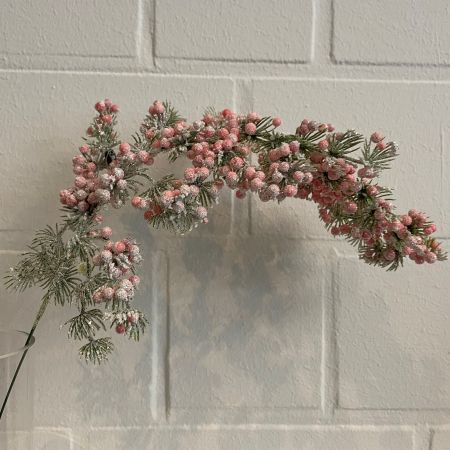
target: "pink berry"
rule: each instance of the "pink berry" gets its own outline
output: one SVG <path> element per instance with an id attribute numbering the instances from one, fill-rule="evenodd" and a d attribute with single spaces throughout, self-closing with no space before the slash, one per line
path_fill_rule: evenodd
<path id="1" fill-rule="evenodd" d="M 228 118 L 228 117 L 232 116 L 233 112 L 229 109 L 227 108 L 225 109 L 221 112 L 221 113 L 224 118 Z"/>
<path id="2" fill-rule="evenodd" d="M 162 114 L 165 112 L 165 108 L 161 101 L 156 100 L 151 108 L 153 109 L 153 114 Z"/>
<path id="3" fill-rule="evenodd" d="M 121 253 L 125 251 L 126 247 L 125 243 L 122 241 L 117 241 L 114 245 L 114 251 L 117 253 Z"/>
<path id="4" fill-rule="evenodd" d="M 331 168 L 328 172 L 327 175 L 330 180 L 335 181 L 339 179 L 340 178 L 340 174 L 335 168 Z"/>
<path id="5" fill-rule="evenodd" d="M 104 249 L 100 254 L 101 259 L 103 263 L 107 263 L 111 262 L 112 258 L 112 252 L 111 254 L 110 250 Z"/>
<path id="6" fill-rule="evenodd" d="M 226 176 L 226 181 L 228 186 L 231 187 L 235 187 L 239 180 L 239 178 L 236 172 L 232 171 L 229 171 Z"/>
<path id="7" fill-rule="evenodd" d="M 437 228 L 435 224 L 431 224 L 424 229 L 424 234 L 426 235 L 430 235 L 435 232 Z"/>
<path id="8" fill-rule="evenodd" d="M 143 150 L 142 150 L 138 152 L 137 156 L 139 160 L 140 161 L 145 164 L 146 163 L 148 162 L 151 157 L 151 155 L 147 152 Z"/>
<path id="9" fill-rule="evenodd" d="M 162 136 L 166 138 L 170 138 L 174 136 L 174 129 L 170 127 L 169 127 L 162 129 Z"/>
<path id="10" fill-rule="evenodd" d="M 292 154 L 298 153 L 298 152 L 300 148 L 300 143 L 297 141 L 292 141 L 289 145 L 290 150 Z"/>
<path id="11" fill-rule="evenodd" d="M 155 215 L 153 211 L 152 210 L 148 210 L 144 212 L 144 219 L 147 220 L 148 220 L 152 219 Z"/>
<path id="12" fill-rule="evenodd" d="M 166 138 L 162 138 L 160 141 L 161 148 L 170 148 L 171 144 L 170 140 L 169 140 Z"/>
<path id="13" fill-rule="evenodd" d="M 83 212 L 87 212 L 88 211 L 90 206 L 89 205 L 86 201 L 80 201 L 77 206 L 79 210 L 79 211 Z"/>
<path id="14" fill-rule="evenodd" d="M 226 139 L 229 135 L 229 131 L 225 128 L 221 128 L 218 132 L 220 138 L 222 139 Z"/>
<path id="15" fill-rule="evenodd" d="M 250 151 L 249 147 L 245 146 L 241 146 L 238 151 L 244 157 L 246 157 L 250 155 Z"/>
<path id="16" fill-rule="evenodd" d="M 113 297 L 115 292 L 113 288 L 109 287 L 105 287 L 102 292 L 103 293 L 103 297 L 107 300 L 111 300 Z"/>
<path id="17" fill-rule="evenodd" d="M 317 164 L 321 163 L 324 159 L 325 157 L 322 153 L 318 152 L 314 152 L 310 154 L 310 159 L 312 163 Z"/>
<path id="18" fill-rule="evenodd" d="M 378 194 L 379 190 L 376 186 L 372 185 L 371 185 L 369 186 L 368 186 L 366 190 L 367 190 L 368 195 L 372 197 L 376 196 Z"/>
<path id="19" fill-rule="evenodd" d="M 304 173 L 300 171 L 295 171 L 293 174 L 293 178 L 296 182 L 301 183 L 304 177 Z"/>
<path id="20" fill-rule="evenodd" d="M 425 257 L 426 262 L 431 264 L 435 262 L 437 259 L 437 258 L 436 254 L 432 252 L 428 252 Z"/>
<path id="21" fill-rule="evenodd" d="M 297 187 L 293 185 L 288 185 L 284 187 L 283 194 L 287 197 L 294 197 L 297 193 Z"/>
<path id="22" fill-rule="evenodd" d="M 333 236 L 336 236 L 340 234 L 340 229 L 341 228 L 333 226 L 335 227 L 332 227 L 330 231 Z"/>
<path id="23" fill-rule="evenodd" d="M 94 303 L 98 303 L 102 302 L 103 298 L 102 292 L 100 291 L 96 291 L 95 293 L 94 291 L 92 298 Z"/>
<path id="24" fill-rule="evenodd" d="M 118 324 L 116 327 L 116 332 L 119 334 L 124 334 L 126 330 L 126 328 L 124 324 Z"/>
<path id="25" fill-rule="evenodd" d="M 142 201 L 142 198 L 138 196 L 134 196 L 136 197 L 133 197 L 131 201 L 132 205 L 132 206 L 136 207 L 136 208 L 140 206 Z"/>
<path id="26" fill-rule="evenodd" d="M 406 226 L 408 226 L 412 224 L 412 220 L 411 216 L 407 215 L 402 215 L 400 219 L 402 224 Z"/>
<path id="27" fill-rule="evenodd" d="M 197 217 L 201 220 L 205 219 L 207 215 L 207 211 L 206 208 L 202 207 L 203 206 L 199 206 L 195 209 L 195 213 Z"/>
<path id="28" fill-rule="evenodd" d="M 242 158 L 238 157 L 233 157 L 230 161 L 230 165 L 233 169 L 238 170 L 244 167 L 244 162 Z"/>
<path id="29" fill-rule="evenodd" d="M 129 152 L 131 149 L 131 148 L 130 144 L 126 143 L 121 143 L 119 147 L 119 151 L 121 154 L 125 154 Z"/>
<path id="30" fill-rule="evenodd" d="M 272 119 L 272 125 L 275 127 L 279 127 L 281 125 L 282 121 L 279 117 L 276 117 Z"/>
<path id="31" fill-rule="evenodd" d="M 138 319 L 137 318 L 133 313 L 128 313 L 129 315 L 127 317 L 127 321 L 131 323 L 136 323 Z"/>
<path id="32" fill-rule="evenodd" d="M 273 162 L 277 161 L 280 157 L 281 156 L 279 150 L 277 149 L 271 149 L 269 152 L 269 160 Z"/>
<path id="33" fill-rule="evenodd" d="M 257 128 L 255 124 L 251 122 L 250 122 L 245 125 L 245 133 L 249 135 L 254 135 L 256 134 L 256 130 Z"/>
<path id="34" fill-rule="evenodd" d="M 256 171 L 254 167 L 250 166 L 246 168 L 244 173 L 245 177 L 246 178 L 250 180 L 255 176 Z"/>
<path id="35" fill-rule="evenodd" d="M 263 181 L 266 179 L 266 174 L 262 171 L 260 170 L 255 173 L 255 177 L 258 178 Z"/>
<path id="36" fill-rule="evenodd" d="M 101 234 L 102 238 L 107 239 L 109 239 L 112 235 L 112 229 L 109 227 L 103 227 L 101 231 Z"/>
<path id="37" fill-rule="evenodd" d="M 373 143 L 377 143 L 381 142 L 384 138 L 380 132 L 375 132 L 371 135 L 370 139 Z"/>
<path id="38" fill-rule="evenodd" d="M 223 149 L 227 150 L 231 150 L 232 149 L 234 144 L 232 140 L 230 139 L 225 139 L 222 144 L 223 148 Z"/>
<path id="39" fill-rule="evenodd" d="M 288 144 L 286 143 L 285 143 L 281 145 L 279 149 L 279 153 L 281 157 L 285 157 L 291 154 L 291 150 Z"/>
<path id="40" fill-rule="evenodd" d="M 204 180 L 208 177 L 210 173 L 208 168 L 206 167 L 202 167 L 200 168 L 199 169 L 197 175 L 200 180 Z"/>
<path id="41" fill-rule="evenodd" d="M 95 108 L 98 112 L 102 112 L 106 107 L 104 102 L 102 101 L 100 101 L 95 104 Z"/>
<path id="42" fill-rule="evenodd" d="M 80 189 L 85 187 L 87 183 L 87 181 L 84 177 L 80 176 L 77 176 L 74 183 L 77 188 L 81 188 Z"/>
<path id="43" fill-rule="evenodd" d="M 78 166 L 82 165 L 86 162 L 86 158 L 84 156 L 80 155 L 77 155 L 72 158 L 72 162 L 74 166 Z"/>
<path id="44" fill-rule="evenodd" d="M 134 285 L 132 286 L 137 286 L 140 282 L 140 277 L 136 275 L 132 275 L 129 279 L 129 281 Z"/>
<path id="45" fill-rule="evenodd" d="M 196 176 L 195 170 L 192 168 L 186 168 L 184 172 L 184 178 L 185 178 L 187 182 L 192 182 L 195 180 Z"/>
<path id="46" fill-rule="evenodd" d="M 250 185 L 251 190 L 255 192 L 263 188 L 264 184 L 265 184 L 264 181 L 257 177 L 251 180 Z"/>
<path id="47" fill-rule="evenodd" d="M 391 249 L 386 249 L 383 253 L 384 258 L 388 261 L 392 261 L 395 260 L 396 256 L 396 254 L 395 250 Z"/>
<path id="48" fill-rule="evenodd" d="M 160 149 L 161 147 L 161 140 L 157 139 L 153 141 L 151 145 L 152 147 L 152 148 L 156 149 Z"/>
<path id="49" fill-rule="evenodd" d="M 344 205 L 344 209 L 347 214 L 354 214 L 357 210 L 357 204 L 354 202 L 349 202 Z"/>

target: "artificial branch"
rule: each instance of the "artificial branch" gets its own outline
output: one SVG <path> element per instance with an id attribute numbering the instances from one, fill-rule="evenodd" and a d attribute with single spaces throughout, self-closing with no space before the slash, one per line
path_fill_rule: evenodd
<path id="1" fill-rule="evenodd" d="M 113 242 L 111 228 L 104 225 L 102 212 L 111 207 L 120 209 L 129 199 L 134 207 L 141 210 L 146 221 L 155 228 L 163 227 L 183 234 L 208 221 L 208 209 L 217 202 L 225 185 L 234 190 L 238 200 L 253 192 L 262 202 L 275 201 L 282 202 L 287 198 L 308 200 L 317 204 L 320 218 L 333 236 L 341 236 L 357 247 L 361 260 L 394 271 L 408 258 L 418 264 L 446 260 L 446 254 L 432 235 L 437 229 L 425 214 L 413 209 L 398 215 L 391 200 L 392 191 L 378 183 L 379 173 L 389 168 L 397 153 L 397 144 L 388 141 L 378 132 L 366 139 L 356 131 L 336 132 L 332 125 L 304 119 L 293 134 L 280 133 L 280 118 L 262 117 L 255 113 L 240 115 L 226 109 L 219 113 L 209 108 L 201 119 L 189 125 L 170 104 L 154 101 L 131 142 L 122 142 L 116 131 L 118 107 L 107 99 L 96 104 L 97 114 L 88 128 L 85 142 L 72 160 L 75 177 L 73 185 L 59 193 L 64 215 L 62 224 L 38 231 L 29 249 L 7 277 L 6 286 L 21 291 L 32 286 L 40 286 L 45 292 L 45 303 L 76 306 L 78 313 L 66 322 L 69 338 L 86 341 L 78 353 L 87 361 L 99 363 L 106 359 L 114 348 L 109 336 L 97 336 L 110 328 L 137 341 L 148 323 L 144 314 L 133 306 L 135 291 L 140 281 L 134 270 L 142 259 L 136 242 L 130 236 Z M 159 180 L 152 179 L 147 172 L 161 152 L 172 162 L 184 156 L 191 162 L 181 177 L 168 175 Z M 256 155 L 257 164 L 251 164 L 251 154 Z"/>

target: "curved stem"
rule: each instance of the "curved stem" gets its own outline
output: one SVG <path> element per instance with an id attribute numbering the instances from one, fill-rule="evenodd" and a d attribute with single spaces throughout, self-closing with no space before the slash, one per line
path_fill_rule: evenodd
<path id="1" fill-rule="evenodd" d="M 43 297 L 41 305 L 36 316 L 32 327 L 28 335 L 28 337 L 24 345 L 27 346 L 31 340 L 33 336 L 37 326 L 43 315 L 49 303 L 50 298 L 47 294 Z M 5 408 L 19 372 L 26 356 L 28 352 L 29 348 L 27 348 L 23 353 L 16 369 L 14 373 L 13 377 L 9 386 L 4 400 L 0 412 L 0 421 L 2 417 L 5 409 Z"/>

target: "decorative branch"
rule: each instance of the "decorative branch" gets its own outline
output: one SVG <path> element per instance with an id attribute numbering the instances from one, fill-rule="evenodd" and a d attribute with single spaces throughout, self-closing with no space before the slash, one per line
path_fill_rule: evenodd
<path id="1" fill-rule="evenodd" d="M 378 175 L 390 166 L 397 153 L 397 144 L 386 141 L 380 133 L 373 133 L 368 140 L 351 129 L 344 133 L 335 132 L 333 125 L 303 120 L 293 135 L 278 132 L 281 120 L 252 113 L 239 115 L 227 109 L 219 113 L 209 109 L 200 120 L 188 124 L 169 103 L 154 102 L 131 143 L 121 142 L 116 131 L 118 107 L 107 99 L 96 104 L 97 114 L 88 128 L 85 143 L 73 159 L 74 185 L 60 192 L 64 215 L 62 224 L 38 231 L 28 251 L 7 276 L 7 286 L 21 291 L 36 284 L 45 290 L 45 307 L 50 301 L 60 305 L 70 304 L 77 306 L 78 314 L 66 322 L 69 338 L 88 341 L 80 350 L 80 356 L 87 361 L 101 363 L 114 349 L 109 337 L 96 337 L 110 327 L 136 341 L 149 322 L 143 313 L 131 306 L 139 280 L 134 268 L 141 260 L 139 248 L 131 237 L 112 241 L 112 229 L 104 225 L 101 213 L 108 205 L 118 209 L 130 199 L 133 206 L 143 211 L 144 219 L 155 228 L 163 227 L 182 234 L 207 221 L 208 207 L 217 202 L 224 184 L 236 191 L 236 197 L 241 200 L 251 191 L 262 201 L 283 201 L 288 197 L 316 202 L 319 216 L 333 236 L 342 236 L 357 247 L 361 260 L 394 271 L 408 258 L 418 264 L 446 260 L 446 254 L 432 235 L 437 228 L 424 214 L 412 208 L 407 214 L 396 214 L 391 199 L 392 191 L 378 183 Z M 159 153 L 165 153 L 171 162 L 183 156 L 192 162 L 180 179 L 171 174 L 155 181 L 146 173 Z M 252 153 L 258 156 L 256 166 L 249 161 Z M 42 314 L 37 316 L 31 335 Z"/>

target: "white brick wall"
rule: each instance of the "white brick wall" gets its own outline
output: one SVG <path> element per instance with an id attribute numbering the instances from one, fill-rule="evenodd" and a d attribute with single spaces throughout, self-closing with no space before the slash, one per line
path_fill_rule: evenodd
<path id="1" fill-rule="evenodd" d="M 149 449 L 235 450 L 450 450 L 450 340 L 449 263 L 428 267 L 407 267 L 394 274 L 363 266 L 346 243 L 331 238 L 322 228 L 313 205 L 292 201 L 276 207 L 251 200 L 240 202 L 228 195 L 211 213 L 211 223 L 182 238 L 147 230 L 144 223 L 126 212 L 118 213 L 118 226 L 139 236 L 145 252 L 145 281 L 138 300 L 152 317 L 152 329 L 138 346 L 118 341 L 119 354 L 102 368 L 87 367 L 76 359 L 76 349 L 58 329 L 70 313 L 54 307 L 44 319 L 9 410 L 7 432 L 0 428 L 0 449 L 16 450 Z M 121 127 L 124 137 L 134 130 L 153 98 L 170 99 L 192 120 L 208 105 L 282 115 L 285 129 L 292 129 L 305 117 L 334 122 L 340 128 L 355 127 L 366 134 L 379 128 L 400 144 L 401 154 L 393 170 L 385 176 L 386 183 L 395 187 L 401 209 L 414 206 L 428 211 L 438 224 L 440 235 L 450 248 L 449 160 L 450 42 L 448 1 L 428 0 L 302 0 L 258 1 L 112 0 L 2 0 L 0 18 L 0 126 L 2 165 L 0 183 L 0 268 L 3 274 L 28 242 L 33 229 L 58 220 L 57 192 L 70 181 L 70 161 L 91 116 L 93 102 L 108 95 L 121 105 Z M 37 307 L 37 291 L 15 296 L 1 289 L 0 325 L 28 329 Z M 170 170 L 162 160 L 154 170 L 157 176 Z"/>

